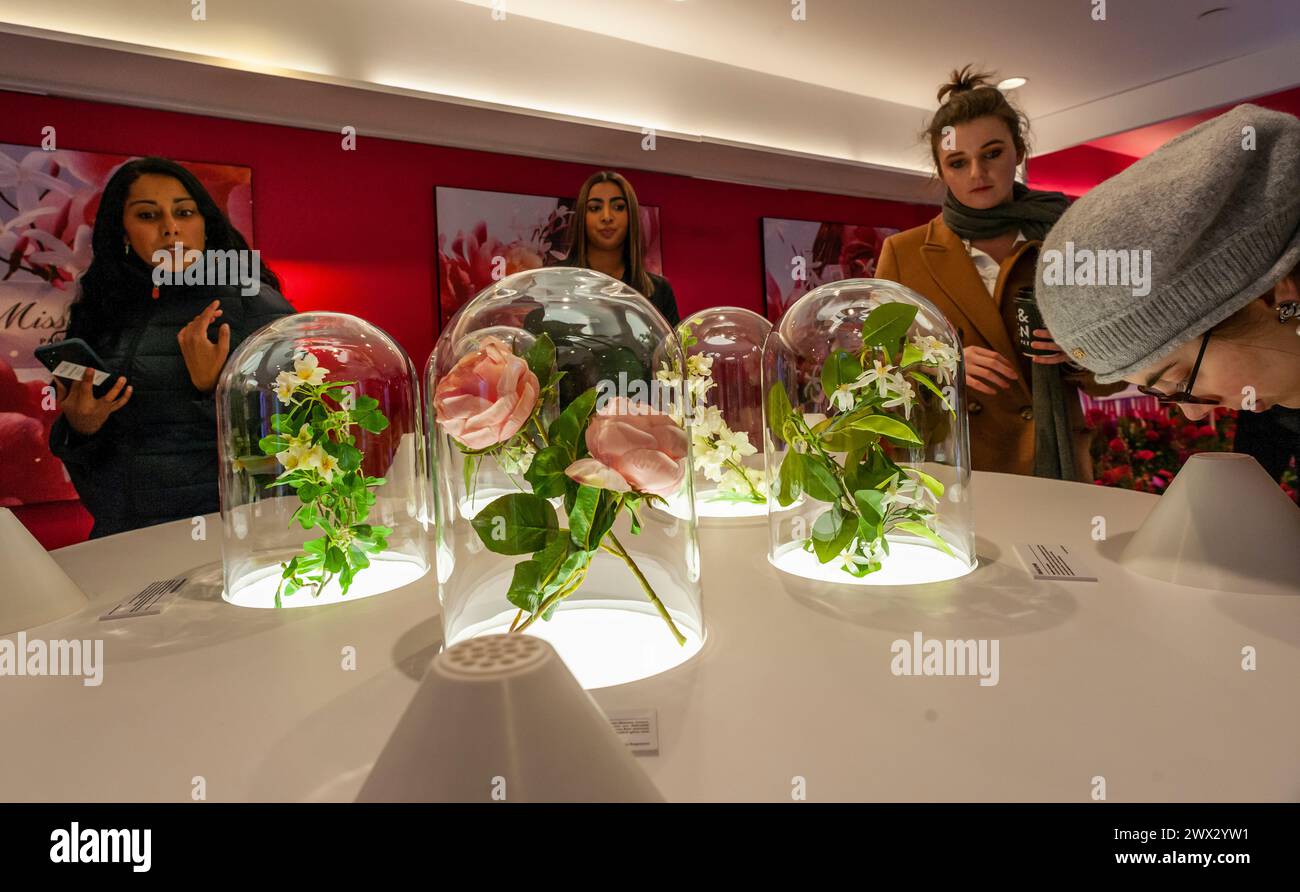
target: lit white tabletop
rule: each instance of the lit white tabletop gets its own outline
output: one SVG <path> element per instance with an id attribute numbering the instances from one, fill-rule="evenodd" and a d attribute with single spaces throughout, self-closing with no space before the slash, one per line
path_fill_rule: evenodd
<path id="1" fill-rule="evenodd" d="M 696 659 L 657 677 L 593 693 L 605 709 L 657 709 L 661 754 L 638 759 L 669 800 L 785 800 L 801 776 L 808 800 L 1091 800 L 1094 776 L 1104 776 L 1108 801 L 1300 800 L 1300 592 L 1295 597 L 1225 594 L 1164 584 L 1130 574 L 1113 560 L 1157 497 L 1113 489 L 978 472 L 972 484 L 981 567 L 964 579 L 913 589 L 875 590 L 847 587 L 831 601 L 796 597 L 766 560 L 766 526 L 701 529 L 708 642 Z M 194 778 L 203 777 L 208 801 L 351 800 L 414 691 L 442 636 L 432 578 L 380 597 L 333 606 L 278 611 L 235 608 L 220 600 L 219 520 L 209 517 L 207 541 L 193 541 L 186 521 L 63 548 L 53 555 L 92 600 L 81 614 L 28 631 L 28 638 L 105 638 L 103 685 L 88 688 L 76 677 L 0 677 L 0 799 L 12 801 L 190 801 Z M 997 638 L 1000 643 L 1000 683 L 981 687 L 975 677 L 897 677 L 890 672 L 892 642 L 918 631 L 928 638 Z M 1034 583 L 1011 550 L 1014 542 L 1065 543 L 1090 558 L 1100 583 Z M 195 580 L 160 616 L 98 623 L 111 604 L 154 581 L 180 574 Z M 1090 540 L 1096 515 L 1106 517 L 1108 541 Z M 1242 648 L 1257 648 L 1257 670 L 1242 670 Z M 342 669 L 346 646 L 356 647 L 356 670 Z"/>

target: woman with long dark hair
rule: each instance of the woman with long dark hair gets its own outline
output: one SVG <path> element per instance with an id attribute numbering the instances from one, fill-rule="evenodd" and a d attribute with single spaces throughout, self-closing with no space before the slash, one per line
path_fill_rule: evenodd
<path id="1" fill-rule="evenodd" d="M 612 171 L 601 171 L 588 178 L 580 190 L 573 218 L 573 241 L 564 265 L 592 269 L 620 280 L 645 296 L 672 325 L 676 326 L 680 320 L 673 289 L 666 279 L 646 270 L 637 196 L 630 182 L 620 174 Z"/>
<path id="2" fill-rule="evenodd" d="M 102 398 L 94 396 L 91 371 L 70 386 L 55 377 L 61 415 L 51 430 L 51 451 L 63 461 L 93 522 L 92 538 L 219 510 L 217 444 L 213 391 L 229 352 L 257 328 L 295 311 L 280 293 L 277 276 L 261 264 L 197 178 L 183 166 L 166 159 L 151 157 L 126 162 L 113 174 L 102 193 L 92 235 L 94 259 L 79 281 L 66 336 L 86 340 L 117 378 Z M 180 284 L 176 282 L 209 251 L 234 252 L 254 274 L 252 283 Z"/>

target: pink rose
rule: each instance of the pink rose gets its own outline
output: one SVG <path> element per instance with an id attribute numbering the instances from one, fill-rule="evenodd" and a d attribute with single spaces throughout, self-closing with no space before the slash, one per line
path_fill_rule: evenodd
<path id="1" fill-rule="evenodd" d="M 515 355 L 505 343 L 495 337 L 486 337 L 477 351 L 463 357 L 436 386 L 434 400 L 436 418 L 446 432 L 470 450 L 482 449 L 507 441 L 521 429 L 533 412 L 540 389 L 538 380 L 523 358 Z"/>
<path id="2" fill-rule="evenodd" d="M 688 440 L 686 432 L 668 415 L 660 412 L 643 403 L 632 402 L 623 397 L 614 397 L 590 421 L 585 437 L 590 456 L 574 462 L 566 470 L 567 475 L 580 483 L 619 492 L 633 491 L 667 497 L 678 489 L 684 479 Z"/>

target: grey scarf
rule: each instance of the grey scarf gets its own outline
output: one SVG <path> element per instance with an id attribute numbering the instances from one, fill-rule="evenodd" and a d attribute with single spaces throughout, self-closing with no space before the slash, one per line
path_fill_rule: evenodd
<path id="1" fill-rule="evenodd" d="M 956 200 L 950 190 L 946 195 L 942 210 L 943 221 L 960 237 L 969 240 L 985 240 L 1019 229 L 1030 240 L 1042 240 L 1070 204 L 1064 193 L 1032 190 L 1017 181 L 1013 186 L 1013 199 L 990 209 L 977 209 L 968 207 Z"/>
<path id="2" fill-rule="evenodd" d="M 964 240 L 982 240 L 1018 230 L 1031 240 L 1042 240 L 1068 206 L 1068 200 L 1063 193 L 1031 190 L 1017 181 L 1013 187 L 1013 197 L 1011 201 L 990 209 L 974 209 L 961 204 L 948 191 L 942 211 L 945 224 Z M 1064 381 L 1060 366 L 1034 363 L 1032 367 L 1032 392 L 1035 427 L 1034 476 L 1076 481 L 1081 469 L 1076 467 L 1067 401 L 1077 399 L 1076 389 Z"/>

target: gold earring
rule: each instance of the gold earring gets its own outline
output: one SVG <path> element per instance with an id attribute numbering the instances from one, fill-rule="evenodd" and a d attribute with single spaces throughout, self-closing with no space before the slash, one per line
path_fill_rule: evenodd
<path id="1" fill-rule="evenodd" d="M 124 242 L 124 254 L 129 254 L 130 250 L 130 246 L 129 242 Z"/>

